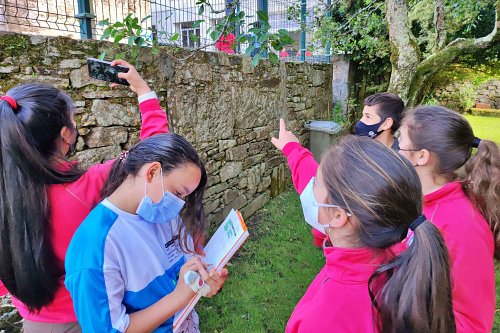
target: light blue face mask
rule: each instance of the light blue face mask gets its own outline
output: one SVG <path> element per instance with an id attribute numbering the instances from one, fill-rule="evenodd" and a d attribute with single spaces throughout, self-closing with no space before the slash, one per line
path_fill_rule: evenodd
<path id="1" fill-rule="evenodd" d="M 147 181 L 145 184 L 145 195 L 135 212 L 143 219 L 151 223 L 166 223 L 178 216 L 185 203 L 186 202 L 171 193 L 164 190 L 163 183 L 163 175 L 162 170 L 160 167 L 161 177 L 162 191 L 164 194 L 158 203 L 154 203 L 151 198 L 147 194 Z"/>

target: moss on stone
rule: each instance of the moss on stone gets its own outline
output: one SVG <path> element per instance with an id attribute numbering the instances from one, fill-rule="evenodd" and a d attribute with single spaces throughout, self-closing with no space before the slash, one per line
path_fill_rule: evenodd
<path id="1" fill-rule="evenodd" d="M 12 56 L 16 55 L 17 56 L 23 53 L 26 53 L 29 45 L 30 44 L 29 37 L 24 35 L 14 34 L 0 34 L 0 52 L 2 59 L 8 56 Z"/>

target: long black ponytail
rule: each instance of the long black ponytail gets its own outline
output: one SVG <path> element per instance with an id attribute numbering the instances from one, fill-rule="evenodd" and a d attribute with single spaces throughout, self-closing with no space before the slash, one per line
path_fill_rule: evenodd
<path id="1" fill-rule="evenodd" d="M 0 278 L 10 293 L 27 305 L 31 311 L 39 310 L 53 300 L 55 292 L 59 286 L 59 280 L 63 273 L 63 267 L 59 267 L 50 241 L 50 208 L 47 192 L 47 185 L 71 182 L 76 180 L 84 173 L 74 163 L 68 168 L 60 168 L 55 161 L 64 161 L 65 157 L 59 154 L 57 140 L 61 140 L 60 133 L 64 126 L 72 128 L 71 114 L 74 108 L 71 99 L 61 91 L 53 87 L 39 84 L 19 85 L 6 93 L 17 102 L 17 107 L 13 107 L 5 100 L 0 101 L 0 229 L 1 240 L 0 245 Z"/>

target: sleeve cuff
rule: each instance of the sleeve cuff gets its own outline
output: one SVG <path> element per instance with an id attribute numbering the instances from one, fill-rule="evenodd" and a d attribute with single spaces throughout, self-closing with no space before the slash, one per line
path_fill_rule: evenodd
<path id="1" fill-rule="evenodd" d="M 154 91 L 150 91 L 150 92 L 144 94 L 140 96 L 138 96 L 138 100 L 139 104 L 147 100 L 153 99 L 157 99 L 157 95 L 156 94 Z"/>
<path id="2" fill-rule="evenodd" d="M 301 149 L 302 147 L 300 143 L 296 142 L 289 142 L 283 147 L 282 152 L 284 155 L 288 157 L 288 156 L 293 150 L 297 149 Z"/>

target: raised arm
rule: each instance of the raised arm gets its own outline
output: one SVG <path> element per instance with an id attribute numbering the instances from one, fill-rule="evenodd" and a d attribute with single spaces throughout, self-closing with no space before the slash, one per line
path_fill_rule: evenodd
<path id="1" fill-rule="evenodd" d="M 271 141 L 286 157 L 292 174 L 292 179 L 295 189 L 300 195 L 310 181 L 316 174 L 319 165 L 315 160 L 311 152 L 307 148 L 302 147 L 297 137 L 290 131 L 286 130 L 286 125 L 284 120 L 280 118 L 280 128 L 278 138 L 272 138 Z"/>
<path id="2" fill-rule="evenodd" d="M 280 128 L 278 138 L 273 137 L 271 141 L 286 157 L 291 171 L 293 184 L 299 195 L 301 194 L 307 185 L 316 174 L 319 165 L 314 158 L 311 152 L 307 148 L 302 147 L 297 137 L 290 131 L 286 130 L 286 125 L 284 120 L 280 118 Z M 317 248 L 322 246 L 325 235 L 312 227 L 311 232 L 313 236 L 313 243 Z"/>
<path id="3" fill-rule="evenodd" d="M 130 83 L 130 89 L 138 95 L 138 102 L 142 120 L 140 134 L 140 139 L 143 140 L 157 134 L 168 133 L 168 120 L 165 112 L 159 104 L 156 93 L 152 91 L 146 82 L 137 71 L 134 66 L 125 61 L 126 60 L 114 60 L 111 64 L 112 66 L 119 65 L 130 68 L 127 73 L 118 73 L 118 77 L 125 79 Z M 101 164 L 96 164 L 89 168 L 89 171 L 97 173 L 97 177 L 104 181 L 107 177 L 114 161 L 113 159 Z M 118 84 L 113 83 L 110 87 L 116 87 Z"/>
<path id="4" fill-rule="evenodd" d="M 130 68 L 127 73 L 119 73 L 118 77 L 127 80 L 130 85 L 130 89 L 138 95 L 139 107 L 141 113 L 142 119 L 141 131 L 140 136 L 141 140 L 157 134 L 166 133 L 168 132 L 168 120 L 165 112 L 160 106 L 156 94 L 150 88 L 146 82 L 137 71 L 135 67 L 124 60 L 119 59 L 112 62 L 111 66 L 120 65 Z M 115 84 L 110 85 L 113 87 L 118 86 Z"/>

